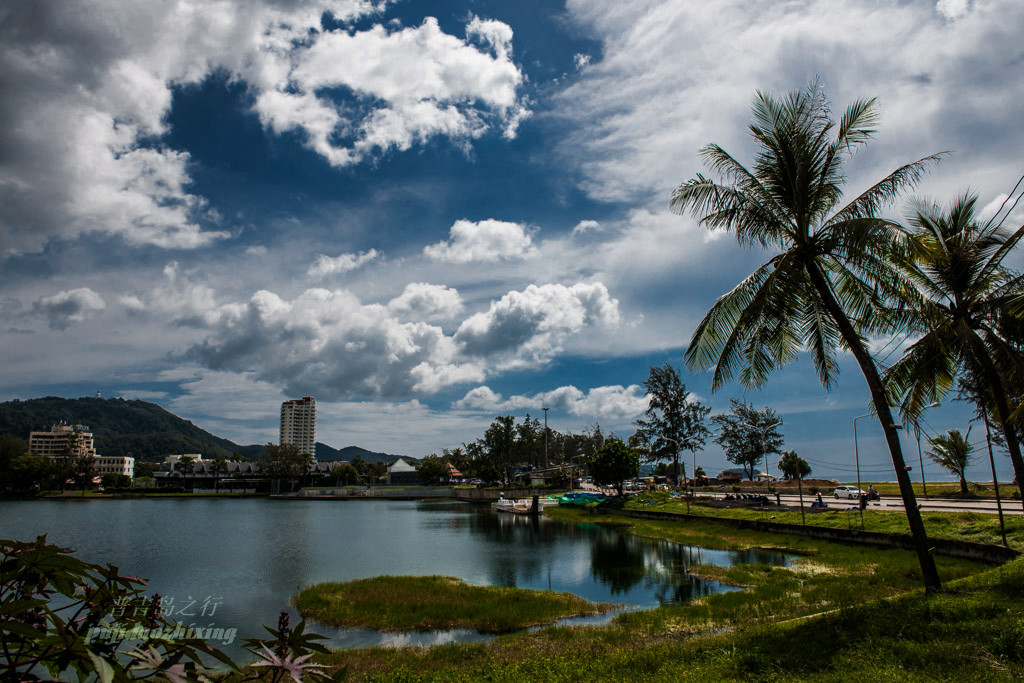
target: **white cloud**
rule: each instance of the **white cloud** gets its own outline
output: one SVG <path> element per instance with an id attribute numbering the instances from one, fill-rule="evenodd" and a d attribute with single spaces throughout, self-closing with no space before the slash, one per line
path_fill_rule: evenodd
<path id="1" fill-rule="evenodd" d="M 554 410 L 564 412 L 573 417 L 594 421 L 630 421 L 638 417 L 647 409 L 648 403 L 639 384 L 626 387 L 620 385 L 595 387 L 585 393 L 576 387 L 570 385 L 531 395 L 515 395 L 505 399 L 487 386 L 480 386 L 471 390 L 461 399 L 453 403 L 452 408 L 488 412 L 514 412 L 525 409 L 537 411 L 546 406 Z"/>
<path id="2" fill-rule="evenodd" d="M 464 309 L 464 305 L 458 291 L 443 285 L 423 283 L 408 283 L 402 294 L 388 302 L 388 309 L 405 319 L 420 320 L 449 320 L 460 314 Z"/>
<path id="3" fill-rule="evenodd" d="M 288 66 L 277 64 L 255 105 L 265 125 L 278 132 L 298 128 L 306 132 L 310 146 L 334 165 L 347 166 L 375 153 L 406 149 L 440 134 L 464 142 L 480 136 L 494 124 L 501 125 L 506 136 L 514 136 L 514 126 L 528 111 L 516 94 L 523 77 L 511 58 L 512 29 L 500 22 L 473 18 L 467 27 L 467 37 L 479 39 L 493 51 L 491 55 L 458 38 L 444 33 L 435 18 L 427 17 L 420 26 L 390 30 L 379 24 L 365 31 L 335 31 L 315 33 L 306 48 L 291 51 Z M 321 91 L 344 86 L 375 105 L 359 113 L 349 107 L 339 107 Z"/>
<path id="4" fill-rule="evenodd" d="M 495 262 L 501 260 L 525 259 L 536 255 L 531 236 L 526 227 L 520 224 L 492 219 L 475 222 L 459 219 L 451 226 L 449 240 L 425 247 L 423 252 L 428 258 L 438 261 L 460 264 L 475 262 Z"/>
<path id="5" fill-rule="evenodd" d="M 88 0 L 70 5 L 15 5 L 6 10 L 0 29 L 0 72 L 5 74 L 4 126 L 0 126 L 0 197 L 0 229 L 4 234 L 4 255 L 41 249 L 51 239 L 72 239 L 87 233 L 118 236 L 130 244 L 194 250 L 230 236 L 219 217 L 190 188 L 190 155 L 160 143 L 167 131 L 173 87 L 200 83 L 218 70 L 246 85 L 261 121 L 271 131 L 299 130 L 309 146 L 333 164 L 342 167 L 393 149 L 402 150 L 438 136 L 450 137 L 462 148 L 494 126 L 512 136 L 518 122 L 530 112 L 518 93 L 523 77 L 512 60 L 511 29 L 500 22 L 472 18 L 466 38 L 482 44 L 482 48 L 443 32 L 431 17 L 418 27 L 390 31 L 379 25 L 357 32 L 346 22 L 376 14 L 384 4 L 352 0 L 250 1 L 129 3 L 118 0 Z M 340 106 L 326 91 L 348 88 L 359 101 Z M 325 32 L 321 20 L 328 13 L 343 26 Z"/>
<path id="6" fill-rule="evenodd" d="M 877 141 L 851 165 L 851 191 L 862 188 L 899 165 L 945 148 L 957 151 L 926 182 L 928 195 L 953 196 L 967 177 L 986 194 L 1019 177 L 1019 149 L 1024 139 L 1017 117 L 1010 115 L 1024 98 L 1024 81 L 1006 76 L 1017 71 L 1019 37 L 1013 28 L 1024 24 L 1024 3 L 1014 0 L 871 3 L 839 3 L 829 0 L 780 3 L 769 0 L 725 0 L 713 3 L 685 3 L 663 0 L 640 4 L 607 0 L 568 0 L 567 16 L 574 26 L 601 43 L 601 56 L 555 97 L 553 110 L 571 126 L 555 152 L 578 168 L 581 188 L 598 201 L 626 201 L 663 210 L 673 187 L 703 169 L 696 150 L 715 141 L 745 162 L 751 157 L 747 130 L 751 99 L 757 89 L 781 93 L 805 86 L 816 75 L 821 76 L 838 114 L 854 98 L 878 96 L 884 111 Z"/>
<path id="7" fill-rule="evenodd" d="M 355 269 L 377 258 L 380 254 L 374 248 L 356 255 L 348 252 L 332 258 L 320 253 L 314 263 L 309 269 L 307 275 L 313 279 L 321 279 L 329 275 L 342 274 Z"/>
<path id="8" fill-rule="evenodd" d="M 956 20 L 966 15 L 970 8 L 970 0 L 939 0 L 936 4 L 936 10 L 942 15 L 949 20 Z"/>
<path id="9" fill-rule="evenodd" d="M 543 363 L 560 351 L 566 338 L 587 326 L 612 327 L 620 324 L 618 301 L 610 296 L 606 287 L 600 283 L 578 283 L 570 287 L 552 284 L 539 286 L 530 284 L 525 290 L 510 292 L 492 304 L 487 311 L 478 313 L 465 320 L 453 337 L 470 357 L 503 355 L 509 367 Z"/>
<path id="10" fill-rule="evenodd" d="M 593 231 L 598 231 L 602 230 L 602 226 L 598 221 L 592 220 L 582 220 L 574 226 L 571 232 L 572 235 L 578 235 Z"/>
<path id="11" fill-rule="evenodd" d="M 66 290 L 54 295 L 37 299 L 33 304 L 33 312 L 46 318 L 50 328 L 60 330 L 66 329 L 70 325 L 81 321 L 93 314 L 106 309 L 106 303 L 98 293 L 89 288 L 77 288 L 72 290 Z"/>

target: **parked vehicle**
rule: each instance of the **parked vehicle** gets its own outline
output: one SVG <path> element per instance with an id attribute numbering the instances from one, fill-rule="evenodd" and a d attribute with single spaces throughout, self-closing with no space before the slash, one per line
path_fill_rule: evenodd
<path id="1" fill-rule="evenodd" d="M 844 498 L 851 499 L 859 499 L 860 495 L 867 494 L 856 486 L 845 485 L 843 486 L 837 486 L 833 492 L 836 499 Z"/>

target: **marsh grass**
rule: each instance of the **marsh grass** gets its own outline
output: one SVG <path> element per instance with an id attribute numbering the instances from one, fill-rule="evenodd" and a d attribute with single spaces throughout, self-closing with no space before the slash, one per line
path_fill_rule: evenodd
<path id="1" fill-rule="evenodd" d="M 525 681 L 529 680 L 568 681 L 640 680 L 647 681 L 731 680 L 846 681 L 860 677 L 872 680 L 1019 680 L 1024 674 L 1024 558 L 996 570 L 956 558 L 936 557 L 945 588 L 939 595 L 924 596 L 917 559 L 909 552 L 829 543 L 798 537 L 741 530 L 714 521 L 662 522 L 558 508 L 545 513 L 568 522 L 610 524 L 636 534 L 719 548 L 769 547 L 801 555 L 791 568 L 756 564 L 727 567 L 695 566 L 692 573 L 747 588 L 706 596 L 694 602 L 619 614 L 610 625 L 601 627 L 550 627 L 539 631 L 501 636 L 487 643 L 420 648 L 344 650 L 321 659 L 331 667 L 347 666 L 352 680 L 395 681 Z"/>
<path id="2" fill-rule="evenodd" d="M 329 626 L 372 629 L 384 631 L 474 629 L 480 632 L 505 633 L 537 625 L 549 624 L 566 617 L 596 614 L 614 610 L 616 605 L 593 603 L 570 593 L 560 593 L 514 588 L 469 585 L 457 578 L 440 576 L 382 576 L 343 583 L 322 583 L 306 588 L 295 596 L 294 602 L 299 612 L 309 620 Z"/>

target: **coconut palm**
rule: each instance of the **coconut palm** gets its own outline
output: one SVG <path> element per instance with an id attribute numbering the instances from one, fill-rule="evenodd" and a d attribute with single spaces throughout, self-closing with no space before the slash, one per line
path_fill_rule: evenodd
<path id="1" fill-rule="evenodd" d="M 909 421 L 915 421 L 927 404 L 942 399 L 952 387 L 958 375 L 970 374 L 971 393 L 978 406 L 987 406 L 1003 433 L 1018 481 L 1024 481 L 1024 467 L 1005 378 L 1020 376 L 1024 369 L 1019 343 L 1020 323 L 1010 311 L 1021 294 L 1020 275 L 1003 266 L 1003 261 L 1024 235 L 1024 226 L 1011 233 L 1000 225 L 978 223 L 975 217 L 976 195 L 964 193 L 952 201 L 947 209 L 925 201 L 914 201 L 910 221 L 916 230 L 914 260 L 907 265 L 907 274 L 914 286 L 905 296 L 913 314 L 909 330 L 922 335 L 887 372 L 885 377 L 894 398 L 900 402 L 901 411 Z"/>
<path id="2" fill-rule="evenodd" d="M 876 99 L 859 100 L 847 107 L 837 125 L 832 118 L 828 102 L 817 82 L 808 87 L 779 99 L 759 91 L 754 100 L 750 132 L 760 147 L 749 170 L 716 144 L 700 150 L 706 165 L 721 181 L 698 175 L 680 185 L 672 194 L 671 207 L 679 213 L 689 211 L 707 228 L 733 231 L 741 245 L 758 245 L 778 253 L 715 303 L 694 331 L 685 357 L 690 369 L 714 368 L 713 389 L 721 387 L 737 371 L 744 386 L 761 387 L 772 370 L 796 358 L 801 349 L 809 352 L 823 386 L 830 388 L 838 375 L 837 348 L 849 349 L 862 370 L 892 458 L 927 590 L 937 589 L 940 584 L 880 376 L 863 334 L 891 330 L 903 322 L 882 304 L 900 280 L 893 262 L 896 251 L 907 248 L 907 235 L 897 223 L 876 216 L 878 211 L 916 183 L 938 154 L 899 167 L 846 204 L 842 204 L 843 163 L 872 137 L 878 118 Z"/>
<path id="3" fill-rule="evenodd" d="M 966 478 L 966 470 L 974 461 L 973 446 L 968 442 L 969 432 L 966 438 L 959 430 L 953 429 L 944 434 L 929 439 L 929 443 L 933 450 L 929 451 L 928 455 L 934 462 L 959 478 L 962 493 L 969 493 Z"/>

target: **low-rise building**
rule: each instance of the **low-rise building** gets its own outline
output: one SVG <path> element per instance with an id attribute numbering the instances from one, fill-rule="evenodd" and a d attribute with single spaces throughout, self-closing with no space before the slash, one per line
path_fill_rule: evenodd
<path id="1" fill-rule="evenodd" d="M 119 474 L 134 478 L 135 458 L 130 456 L 103 456 L 97 455 L 95 461 L 95 471 L 98 475 L 109 474 Z"/>
<path id="2" fill-rule="evenodd" d="M 400 458 L 387 467 L 387 484 L 414 485 L 419 484 L 419 476 L 414 466 Z"/>

